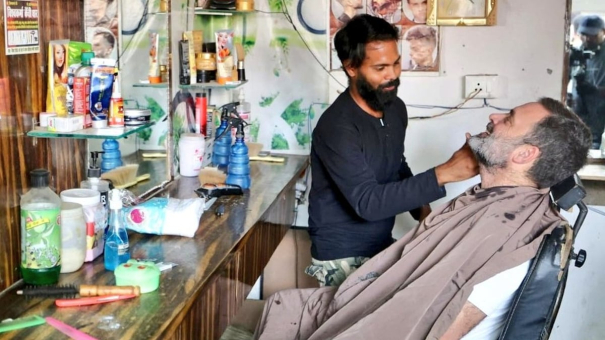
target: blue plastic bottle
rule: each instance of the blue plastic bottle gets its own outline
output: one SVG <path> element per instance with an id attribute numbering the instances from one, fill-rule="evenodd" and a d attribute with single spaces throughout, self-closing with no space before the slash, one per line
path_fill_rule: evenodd
<path id="1" fill-rule="evenodd" d="M 120 264 L 125 263 L 130 259 L 129 248 L 128 234 L 122 219 L 122 203 L 118 189 L 112 189 L 110 193 L 109 203 L 110 207 L 109 226 L 108 232 L 106 236 L 104 252 L 104 265 L 106 270 L 114 271 Z"/>
<path id="2" fill-rule="evenodd" d="M 226 181 L 227 184 L 236 185 L 240 186 L 243 189 L 249 189 L 251 182 L 248 149 L 244 141 L 244 123 L 240 122 L 237 127 L 236 140 L 234 144 L 231 148 L 230 162 L 229 162 Z"/>
<path id="3" fill-rule="evenodd" d="M 115 168 L 123 165 L 121 158 L 121 153 L 119 149 L 119 144 L 116 140 L 106 139 L 102 144 L 103 152 L 102 157 L 101 168 L 101 172 L 104 173 L 109 171 Z"/>
<path id="4" fill-rule="evenodd" d="M 229 129 L 228 119 L 224 116 L 221 120 L 221 124 L 216 132 L 216 136 L 220 137 L 214 141 L 212 157 L 212 163 L 216 166 L 220 167 L 224 167 L 228 165 L 230 160 L 229 158 L 231 149 L 232 139 Z"/>

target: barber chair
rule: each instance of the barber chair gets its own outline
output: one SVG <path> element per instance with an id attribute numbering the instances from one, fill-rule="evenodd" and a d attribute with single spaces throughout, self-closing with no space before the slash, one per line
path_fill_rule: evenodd
<path id="1" fill-rule="evenodd" d="M 572 228 L 563 225 L 555 228 L 551 234 L 544 237 L 536 256 L 532 261 L 528 273 L 517 292 L 513 301 L 499 340 L 522 340 L 548 339 L 558 312 L 564 292 L 570 263 L 573 261 L 576 267 L 582 267 L 586 259 L 586 251 L 580 250 L 576 253 L 573 248 L 573 244 L 580 228 L 583 223 L 588 211 L 587 207 L 582 200 L 587 195 L 578 176 L 574 175 L 551 188 L 551 194 L 553 202 L 559 209 L 568 210 L 575 205 L 579 208 L 579 214 Z"/>

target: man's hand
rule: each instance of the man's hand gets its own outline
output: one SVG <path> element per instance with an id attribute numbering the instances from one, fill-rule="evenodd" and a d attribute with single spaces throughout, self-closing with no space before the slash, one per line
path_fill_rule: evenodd
<path id="1" fill-rule="evenodd" d="M 420 215 L 418 221 L 420 223 L 422 223 L 425 218 L 432 212 L 430 205 L 427 204 L 427 205 L 422 206 L 420 209 Z"/>
<path id="2" fill-rule="evenodd" d="M 435 170 L 436 175 L 439 186 L 443 186 L 445 184 L 465 180 L 476 176 L 479 172 L 479 167 L 476 159 L 468 143 L 465 143 L 459 150 L 455 152 L 451 158 L 447 162 L 436 167 Z M 467 141 L 471 137 L 469 133 L 466 133 L 466 137 Z"/>

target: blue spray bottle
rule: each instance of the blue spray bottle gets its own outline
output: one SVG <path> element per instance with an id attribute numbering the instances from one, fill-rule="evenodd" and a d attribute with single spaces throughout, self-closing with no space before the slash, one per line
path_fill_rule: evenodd
<path id="1" fill-rule="evenodd" d="M 228 167 L 226 182 L 228 184 L 240 186 L 243 189 L 249 189 L 251 182 L 248 148 L 244 140 L 245 136 L 244 131 L 244 127 L 248 124 L 242 119 L 236 118 L 234 120 L 237 127 L 236 136 L 236 140 L 234 144 L 231 148 L 230 161 Z"/>
<path id="2" fill-rule="evenodd" d="M 119 190 L 117 189 L 111 189 L 109 196 L 109 202 L 110 210 L 108 231 L 106 237 L 104 251 L 104 265 L 106 270 L 114 271 L 120 264 L 125 263 L 130 259 L 129 248 L 129 244 L 127 231 L 122 219 L 122 202 Z"/>
<path id="3" fill-rule="evenodd" d="M 229 164 L 229 160 L 232 141 L 230 126 L 230 114 L 234 112 L 237 114 L 236 110 L 239 102 L 227 103 L 222 108 L 221 123 L 216 132 L 216 136 L 213 147 L 212 159 L 212 163 L 216 166 L 224 168 Z"/>

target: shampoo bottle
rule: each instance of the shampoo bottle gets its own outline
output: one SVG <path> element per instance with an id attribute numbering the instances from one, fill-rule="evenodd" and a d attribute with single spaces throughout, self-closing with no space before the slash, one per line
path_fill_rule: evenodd
<path id="1" fill-rule="evenodd" d="M 61 198 L 49 188 L 49 171 L 44 169 L 37 169 L 30 172 L 30 190 L 21 197 L 21 262 L 20 266 L 23 279 L 26 284 L 37 285 L 43 285 L 54 284 L 58 282 L 61 265 L 61 230 L 60 220 Z"/>
<path id="2" fill-rule="evenodd" d="M 216 132 L 216 138 L 213 145 L 212 162 L 215 166 L 220 167 L 226 167 L 229 163 L 230 149 L 232 142 L 232 137 L 230 131 L 227 131 L 229 128 L 228 110 L 223 110 L 221 117 L 221 123 Z"/>
<path id="3" fill-rule="evenodd" d="M 182 40 L 179 41 L 179 45 L 180 71 L 180 75 L 179 79 L 181 85 L 189 85 L 191 80 L 190 70 L 189 49 L 189 42 L 186 37 L 185 33 L 183 33 Z"/>
<path id="4" fill-rule="evenodd" d="M 110 107 L 108 119 L 108 127 L 124 127 L 125 123 L 124 118 L 124 106 L 123 99 L 121 95 L 119 81 L 118 77 L 118 73 L 114 73 L 114 88 L 112 92 L 110 103 Z"/>
<path id="5" fill-rule="evenodd" d="M 122 219 L 122 203 L 119 190 L 117 189 L 112 189 L 110 193 L 109 202 L 110 207 L 109 228 L 106 238 L 104 254 L 104 265 L 106 270 L 114 271 L 120 264 L 125 263 L 130 259 L 129 248 L 128 234 Z"/>
<path id="6" fill-rule="evenodd" d="M 234 144 L 231 148 L 231 152 L 229 162 L 226 181 L 227 184 L 237 185 L 244 189 L 249 188 L 251 183 L 248 149 L 244 141 L 244 130 L 245 122 L 241 121 L 237 125 L 236 140 Z"/>
<path id="7" fill-rule="evenodd" d="M 100 179 L 101 175 L 101 169 L 97 165 L 98 155 L 100 152 L 96 151 L 91 153 L 91 164 L 87 171 L 87 175 L 88 179 L 81 182 L 80 188 L 91 189 L 99 191 L 100 193 L 101 202 L 106 211 L 105 217 L 109 211 L 108 198 L 110 187 L 110 183 L 106 180 Z"/>
<path id="8" fill-rule="evenodd" d="M 75 71 L 74 86 L 74 113 L 77 114 L 85 115 L 85 120 L 84 127 L 87 128 L 92 127 L 92 119 L 90 115 L 89 103 L 90 91 L 90 79 L 92 72 L 92 66 L 91 61 L 94 56 L 94 52 L 82 52 L 82 62 L 80 67 Z"/>

